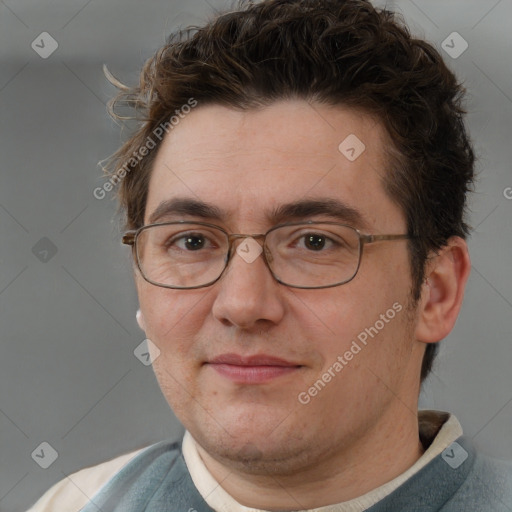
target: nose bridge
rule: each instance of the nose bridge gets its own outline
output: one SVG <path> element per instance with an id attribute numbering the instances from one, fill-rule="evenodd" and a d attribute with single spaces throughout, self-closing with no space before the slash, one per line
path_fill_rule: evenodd
<path id="1" fill-rule="evenodd" d="M 236 240 L 241 239 L 252 238 L 256 240 L 259 239 L 263 239 L 263 244 L 266 237 L 266 234 L 238 234 L 234 233 L 236 234 L 229 234 L 228 237 L 230 247 L 233 245 Z"/>
<path id="2" fill-rule="evenodd" d="M 229 251 L 227 264 L 230 261 L 236 251 L 234 250 L 235 244 L 238 240 L 242 241 L 247 239 L 262 240 L 262 242 L 259 242 L 262 248 L 262 253 L 267 253 L 266 252 L 265 247 L 265 241 L 267 234 L 240 234 L 234 233 L 236 234 L 228 234 L 228 245 Z M 264 254 L 264 259 L 266 264 L 268 265 L 268 263 Z"/>
<path id="3" fill-rule="evenodd" d="M 265 234 L 231 234 L 229 238 L 230 252 L 222 282 L 219 285 L 218 291 L 213 308 L 213 313 L 217 318 L 234 325 L 249 327 L 264 320 L 278 322 L 284 311 L 278 295 L 274 287 L 277 285 L 264 253 L 263 257 L 263 264 L 257 261 L 264 249 Z M 235 244 L 237 240 L 243 241 L 234 250 Z M 265 276 L 263 272 L 270 272 Z M 243 242 L 247 239 L 247 244 Z"/>
<path id="4" fill-rule="evenodd" d="M 247 264 L 251 264 L 261 255 L 264 263 L 273 278 L 274 276 L 270 264 L 272 260 L 272 256 L 265 244 L 267 234 L 258 233 L 256 234 L 240 234 L 237 233 L 228 235 L 228 241 L 229 251 L 226 263 L 226 267 L 228 267 L 236 252 Z M 243 241 L 248 239 L 258 240 L 258 242 L 261 247 L 261 253 L 258 254 L 256 258 L 252 258 L 248 255 L 246 256 L 243 254 L 247 251 L 235 249 L 235 244 L 238 240 Z"/>

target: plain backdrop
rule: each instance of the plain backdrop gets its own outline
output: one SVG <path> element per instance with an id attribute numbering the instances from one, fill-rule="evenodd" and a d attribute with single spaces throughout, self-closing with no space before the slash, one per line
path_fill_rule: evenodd
<path id="1" fill-rule="evenodd" d="M 218 0 L 0 0 L 0 313 L 1 343 L 0 374 L 0 511 L 22 512 L 55 482 L 81 468 L 162 439 L 181 437 L 182 429 L 162 397 L 151 370 L 133 355 L 144 338 L 135 321 L 137 300 L 132 281 L 129 250 L 120 244 L 120 230 L 111 193 L 103 201 L 93 197 L 93 190 L 104 183 L 97 163 L 111 154 L 122 140 L 119 128 L 109 119 L 104 105 L 114 92 L 101 73 L 104 63 L 125 82 L 134 83 L 141 66 L 177 27 L 203 23 L 218 9 L 228 9 L 231 4 Z M 468 88 L 468 124 L 478 155 L 479 184 L 471 202 L 471 222 L 475 229 L 469 243 L 474 265 L 462 313 L 452 334 L 442 344 L 441 355 L 421 398 L 421 407 L 452 411 L 457 415 L 465 431 L 482 451 L 500 458 L 512 459 L 512 269 L 512 141 L 512 38 L 511 34 L 512 0 L 400 0 L 386 4 L 402 12 L 412 31 L 434 43 Z M 34 454 L 41 453 L 49 443 L 59 456 L 48 469 L 41 468 Z M 39 55 L 57 44 L 58 48 L 47 59 Z M 467 50 L 454 57 L 467 44 Z"/>

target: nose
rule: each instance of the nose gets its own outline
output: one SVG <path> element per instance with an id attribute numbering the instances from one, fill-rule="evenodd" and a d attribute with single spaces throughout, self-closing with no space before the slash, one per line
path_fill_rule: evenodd
<path id="1" fill-rule="evenodd" d="M 283 316 L 285 311 L 283 300 L 283 287 L 272 276 L 268 267 L 265 262 L 261 245 L 254 239 L 249 237 L 235 242 L 230 262 L 221 279 L 215 285 L 217 291 L 212 310 L 213 316 L 227 326 L 235 326 L 245 329 L 268 326 L 279 323 Z"/>

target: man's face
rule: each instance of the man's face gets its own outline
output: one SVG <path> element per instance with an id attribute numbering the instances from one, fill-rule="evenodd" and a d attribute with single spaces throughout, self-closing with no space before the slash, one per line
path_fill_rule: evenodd
<path id="1" fill-rule="evenodd" d="M 147 336 L 162 352 L 153 365 L 162 391 L 178 418 L 205 450 L 217 460 L 253 472 L 296 471 L 360 445 L 379 428 L 416 413 L 422 346 L 413 340 L 413 316 L 409 313 L 411 280 L 406 241 L 394 241 L 367 245 L 356 277 L 345 285 L 323 289 L 294 289 L 275 282 L 261 256 L 249 264 L 235 252 L 223 277 L 210 287 L 190 290 L 176 290 L 153 286 L 137 274 L 136 281 Z M 238 112 L 221 106 L 198 106 L 166 137 L 157 157 L 150 182 L 145 224 L 161 203 L 177 198 L 206 202 L 224 213 L 222 218 L 205 218 L 197 211 L 164 214 L 152 222 L 181 220 L 211 222 L 233 233 L 264 233 L 273 226 L 268 215 L 282 205 L 311 200 L 340 202 L 358 212 L 361 220 L 354 225 L 366 234 L 398 234 L 407 232 L 403 214 L 384 192 L 382 178 L 388 170 L 383 156 L 386 142 L 382 126 L 369 116 L 341 107 L 330 107 L 298 101 L 279 102 L 259 111 Z M 352 133 L 365 144 L 365 150 L 352 162 L 337 147 Z M 305 220 L 334 221 L 354 224 L 354 219 L 344 219 L 327 212 L 283 219 L 279 222 Z M 253 356 L 282 359 L 287 368 L 257 368 L 263 361 L 245 359 Z"/>

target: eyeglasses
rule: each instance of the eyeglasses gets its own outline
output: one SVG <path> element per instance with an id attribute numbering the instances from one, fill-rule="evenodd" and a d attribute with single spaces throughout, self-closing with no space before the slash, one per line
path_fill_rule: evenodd
<path id="1" fill-rule="evenodd" d="M 277 225 L 263 234 L 230 234 L 222 228 L 212 224 L 200 222 L 177 221 L 147 225 L 125 233 L 121 242 L 132 246 L 137 265 L 144 279 L 153 285 L 175 289 L 192 289 L 210 286 L 220 279 L 234 254 L 233 248 L 235 240 L 244 239 L 263 240 L 259 248 L 243 244 L 246 251 L 261 252 L 265 263 L 275 280 L 284 285 L 295 288 L 313 289 L 334 287 L 347 283 L 355 277 L 360 265 L 364 245 L 381 241 L 403 240 L 413 238 L 405 234 L 377 235 L 363 234 L 353 227 L 335 222 L 297 222 Z"/>

